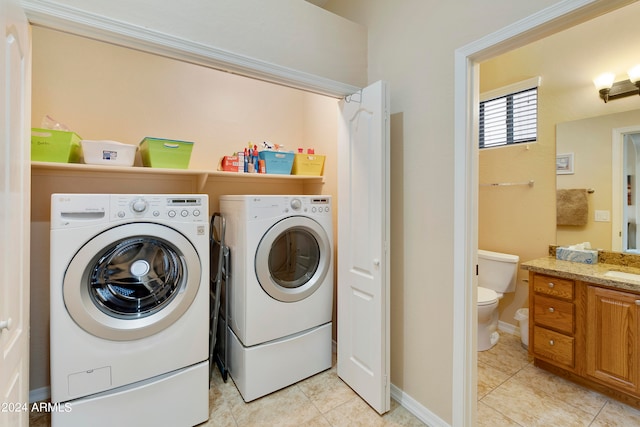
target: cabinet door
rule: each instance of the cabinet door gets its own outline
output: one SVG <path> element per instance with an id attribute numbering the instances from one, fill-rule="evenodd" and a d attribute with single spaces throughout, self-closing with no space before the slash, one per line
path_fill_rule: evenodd
<path id="1" fill-rule="evenodd" d="M 638 303 L 640 299 L 639 295 L 591 286 L 587 288 L 587 312 L 586 333 L 587 355 L 587 374 L 602 382 L 621 390 L 636 393 L 640 390 L 638 384 L 640 378 L 639 374 L 640 354 L 638 350 L 639 314 Z"/>

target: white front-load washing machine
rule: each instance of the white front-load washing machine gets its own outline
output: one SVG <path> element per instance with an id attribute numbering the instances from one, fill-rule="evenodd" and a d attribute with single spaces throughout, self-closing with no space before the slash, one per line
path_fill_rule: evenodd
<path id="1" fill-rule="evenodd" d="M 231 268 L 231 285 L 227 292 L 228 304 L 227 321 L 229 372 L 245 401 L 250 401 L 287 386 L 331 367 L 332 353 L 333 261 L 333 238 L 331 196 L 308 196 L 240 195 L 220 197 L 220 210 L 226 221 L 226 242 L 230 250 Z"/>
<path id="2" fill-rule="evenodd" d="M 209 236 L 208 195 L 159 195 L 53 194 L 51 202 L 50 326 L 52 426 L 191 426 L 208 420 Z"/>

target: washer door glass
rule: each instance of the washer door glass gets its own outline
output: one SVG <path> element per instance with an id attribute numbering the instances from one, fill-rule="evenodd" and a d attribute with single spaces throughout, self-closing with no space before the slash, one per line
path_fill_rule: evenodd
<path id="1" fill-rule="evenodd" d="M 285 302 L 293 302 L 302 300 L 312 294 L 322 284 L 331 265 L 331 242 L 325 230 L 315 221 L 307 217 L 289 217 L 277 223 L 268 230 L 260 241 L 256 254 L 255 264 L 258 280 L 264 291 L 277 300 Z"/>
<path id="2" fill-rule="evenodd" d="M 126 319 L 149 316 L 160 310 L 176 296 L 183 279 L 185 267 L 184 262 L 173 245 L 161 239 L 147 236 L 122 239 L 107 248 L 104 254 L 90 267 L 89 282 L 89 293 L 96 306 L 107 315 Z"/>
<path id="3" fill-rule="evenodd" d="M 82 247 L 74 257 L 66 271 L 63 286 L 63 296 L 67 310 L 76 323 L 87 332 L 102 338 L 114 340 L 132 340 L 152 335 L 165 329 L 182 316 L 192 303 L 200 287 L 201 275 L 200 259 L 192 243 L 183 235 L 174 229 L 163 225 L 150 223 L 131 223 L 112 228 L 96 236 Z"/>

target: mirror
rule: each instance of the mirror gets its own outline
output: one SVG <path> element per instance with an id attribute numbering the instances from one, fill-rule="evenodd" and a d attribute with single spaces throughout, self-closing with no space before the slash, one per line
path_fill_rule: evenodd
<path id="1" fill-rule="evenodd" d="M 582 32 L 574 34 L 574 41 L 580 39 L 581 43 L 573 43 L 569 50 L 556 51 L 553 56 L 561 62 L 560 66 L 548 69 L 542 74 L 543 80 L 561 80 L 566 85 L 564 94 L 558 93 L 555 100 L 573 98 L 573 102 L 554 109 L 553 117 L 555 124 L 556 161 L 565 161 L 571 163 L 564 169 L 556 167 L 556 189 L 592 189 L 593 193 L 587 193 L 588 215 L 587 224 L 578 226 L 556 225 L 556 245 L 569 245 L 589 241 L 593 248 L 622 252 L 640 247 L 640 230 L 634 227 L 640 220 L 640 186 L 636 185 L 637 173 L 630 154 L 634 154 L 635 150 L 623 149 L 625 135 L 640 132 L 640 97 L 634 96 L 604 102 L 599 98 L 596 88 L 590 80 L 605 72 L 615 72 L 617 82 L 626 79 L 627 70 L 640 62 L 640 57 L 632 46 L 640 41 L 640 37 L 633 16 L 640 12 L 640 3 L 635 3 L 580 26 Z M 582 77 L 580 89 L 572 89 L 570 85 L 575 76 Z M 633 163 L 633 167 L 625 172 L 623 166 L 627 160 Z M 631 192 L 630 205 L 627 196 L 627 175 Z M 594 34 L 607 34 L 598 39 Z M 564 50 L 566 45 L 559 44 Z"/>
<path id="2" fill-rule="evenodd" d="M 588 217 L 585 225 L 557 225 L 556 236 L 558 245 L 566 245 L 589 241 L 594 248 L 624 252 L 629 248 L 635 249 L 639 248 L 640 238 L 634 224 L 640 223 L 640 213 L 637 202 L 640 198 L 639 186 L 635 182 L 640 166 L 636 167 L 636 159 L 640 160 L 640 156 L 636 156 L 636 147 L 640 148 L 640 110 L 623 112 L 561 123 L 556 126 L 556 153 L 559 160 L 570 159 L 571 163 L 567 168 L 558 167 L 556 181 L 557 189 L 588 189 L 594 191 L 587 194 Z"/>

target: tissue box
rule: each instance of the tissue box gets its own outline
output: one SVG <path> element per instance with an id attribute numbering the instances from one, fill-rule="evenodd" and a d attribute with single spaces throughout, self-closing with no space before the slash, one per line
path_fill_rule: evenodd
<path id="1" fill-rule="evenodd" d="M 559 247 L 556 250 L 556 258 L 559 260 L 565 260 L 574 262 L 578 262 L 586 264 L 596 264 L 598 261 L 598 250 L 582 250 Z"/>

